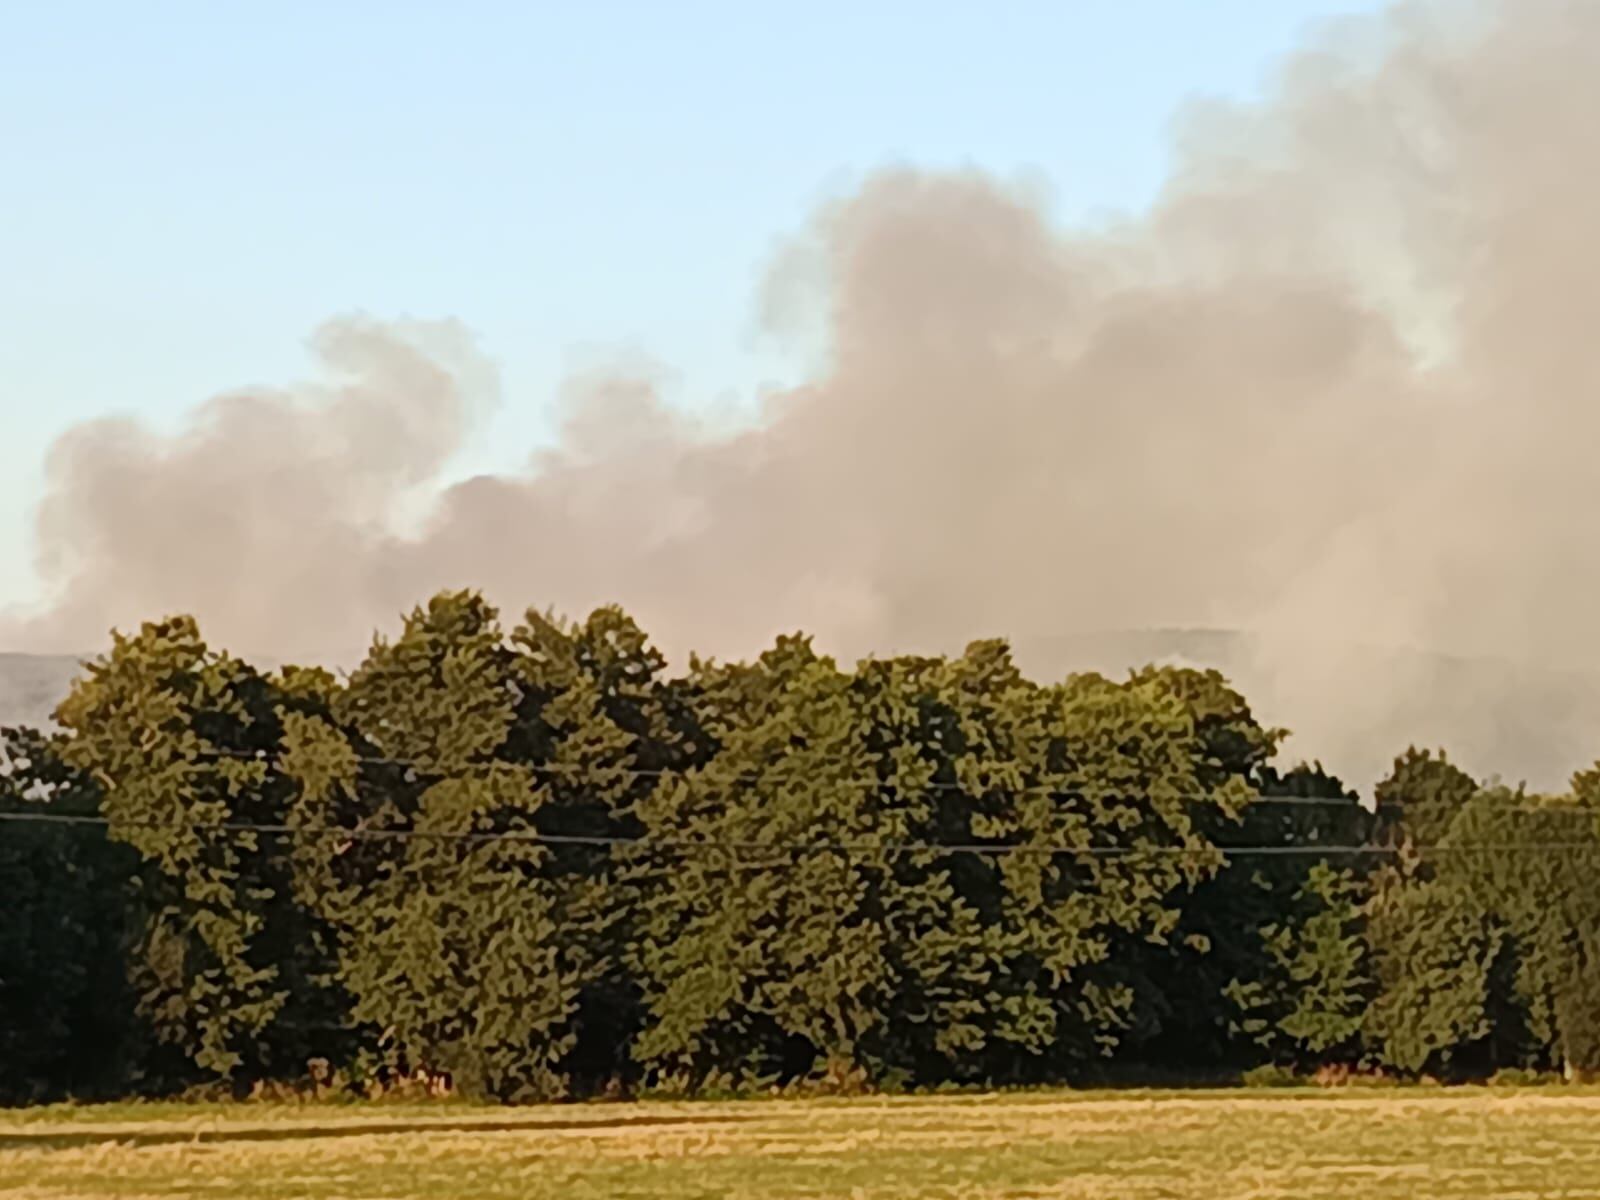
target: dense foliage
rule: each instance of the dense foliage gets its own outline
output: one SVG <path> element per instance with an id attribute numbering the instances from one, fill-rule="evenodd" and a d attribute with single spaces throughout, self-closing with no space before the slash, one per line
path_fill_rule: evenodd
<path id="1" fill-rule="evenodd" d="M 644 1087 L 891 1086 L 1227 1076 L 1261 1066 L 1477 1077 L 1508 1068 L 1600 1073 L 1600 773 L 1580 774 L 1565 797 L 1482 787 L 1437 752 L 1406 752 L 1369 807 L 1319 767 L 1275 768 L 1280 738 L 1217 673 L 1167 667 L 1042 684 L 1023 677 L 1002 642 L 976 642 L 960 657 L 869 660 L 847 670 L 794 635 L 747 664 L 693 661 L 677 676 L 625 613 L 606 608 L 575 624 L 533 611 L 511 630 L 478 595 L 451 593 L 417 610 L 348 677 L 297 667 L 269 674 L 208 646 L 187 617 L 146 625 L 90 664 L 58 711 L 59 732 L 7 731 L 0 774 L 0 1099 L 17 1100 L 315 1080 L 375 1088 L 446 1076 L 458 1090 L 512 1100 Z"/>

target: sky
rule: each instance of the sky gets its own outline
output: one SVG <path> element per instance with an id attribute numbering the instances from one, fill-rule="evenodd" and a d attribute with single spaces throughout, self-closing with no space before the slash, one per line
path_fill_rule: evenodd
<path id="1" fill-rule="evenodd" d="M 606 355 L 646 356 L 669 370 L 668 396 L 677 404 L 746 406 L 799 371 L 757 328 L 762 274 L 816 208 L 882 166 L 976 167 L 1044 189 L 1059 222 L 1090 225 L 1140 210 L 1162 185 L 1173 118 L 1193 98 L 1256 99 L 1270 81 L 1273 62 L 1324 21 L 1378 7 L 1358 0 L 1128 0 L 1115 4 L 1035 0 L 983 3 L 487 3 L 86 3 L 0 5 L 0 334 L 0 607 L 32 600 L 30 522 L 52 441 L 75 423 L 107 414 L 134 415 L 161 430 L 219 391 L 296 382 L 308 372 L 307 335 L 337 314 L 460 319 L 500 369 L 502 404 L 455 465 L 459 475 L 518 467 L 547 434 L 564 378 Z"/>

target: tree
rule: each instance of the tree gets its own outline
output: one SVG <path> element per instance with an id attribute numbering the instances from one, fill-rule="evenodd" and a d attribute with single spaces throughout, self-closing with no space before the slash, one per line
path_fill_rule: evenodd
<path id="1" fill-rule="evenodd" d="M 1029 1078 L 1059 1078 L 1081 1071 L 1119 1046 L 1150 1039 L 1159 1029 L 1149 1002 L 1147 953 L 1151 947 L 1171 949 L 1188 894 L 1221 866 L 1222 858 L 1205 832 L 1245 803 L 1247 790 L 1215 773 L 1206 730 L 1189 698 L 1164 677 L 1146 674 L 1119 684 L 1096 675 L 1077 675 L 1045 689 L 1023 680 L 995 646 L 981 644 L 953 667 L 959 678 L 986 680 L 988 698 L 968 684 L 961 689 L 979 700 L 984 736 L 956 769 L 971 807 L 971 832 L 1025 846 L 1051 846 L 1049 853 L 1019 853 L 996 860 L 1000 935 L 1004 949 L 1001 990 L 1015 1019 L 1005 1033 L 1027 1057 L 1019 1066 Z"/>
<path id="2" fill-rule="evenodd" d="M 291 896 L 285 859 L 270 838 L 250 827 L 279 825 L 284 818 L 288 787 L 271 765 L 281 734 L 272 682 L 238 659 L 208 648 L 191 618 L 179 617 L 144 625 L 137 635 L 115 634 L 112 651 L 91 663 L 58 711 L 65 761 L 98 783 L 112 840 L 130 845 L 140 858 L 135 905 L 139 930 L 131 970 L 141 1012 L 159 1040 L 196 1068 L 240 1082 L 297 1072 L 336 1003 L 320 984 L 324 965 L 305 960 L 304 915 Z"/>
<path id="3" fill-rule="evenodd" d="M 1445 840 L 1447 852 L 1436 869 L 1485 913 L 1504 926 L 1516 954 L 1515 998 L 1531 1036 L 1549 1047 L 1549 1055 L 1575 1077 L 1600 1075 L 1600 888 L 1595 883 L 1600 867 L 1600 812 L 1584 775 L 1577 776 L 1572 796 L 1546 798 L 1500 788 L 1482 791 L 1457 816 Z"/>
<path id="4" fill-rule="evenodd" d="M 1132 677 L 1181 702 L 1191 715 L 1200 747 L 1199 779 L 1209 787 L 1236 789 L 1239 803 L 1196 810 L 1202 833 L 1225 855 L 1221 867 L 1185 897 L 1174 933 L 1160 945 L 1136 947 L 1141 980 L 1137 988 L 1146 1040 L 1141 1053 L 1152 1065 L 1180 1076 L 1199 1070 L 1233 1070 L 1266 1059 L 1305 1063 L 1329 1054 L 1353 1056 L 1358 1012 L 1370 990 L 1361 953 L 1358 901 L 1364 890 L 1361 854 L 1348 852 L 1366 841 L 1368 819 L 1356 796 L 1317 765 L 1301 765 L 1285 772 L 1271 765 L 1285 732 L 1261 725 L 1245 699 L 1216 671 L 1150 666 Z"/>
<path id="5" fill-rule="evenodd" d="M 111 843 L 98 825 L 46 823 L 55 818 L 94 820 L 99 794 L 89 779 L 61 760 L 59 741 L 28 729 L 0 729 L 0 814 L 44 819 L 0 822 L 0 1035 L 0 1101 L 26 1102 L 111 1096 L 134 1081 L 138 1067 L 139 1036 L 126 980 L 126 952 L 130 934 L 125 917 L 135 859 L 126 847 Z"/>
<path id="6" fill-rule="evenodd" d="M 1375 837 L 1377 844 L 1397 851 L 1393 864 L 1402 877 L 1431 877 L 1434 866 L 1421 855 L 1425 848 L 1439 843 L 1448 833 L 1454 820 L 1478 791 L 1479 783 L 1449 760 L 1443 751 L 1410 749 L 1396 759 L 1389 775 L 1376 787 L 1374 795 L 1377 814 Z"/>
<path id="7" fill-rule="evenodd" d="M 1378 993 L 1363 1022 L 1365 1035 L 1385 1063 L 1407 1073 L 1449 1070 L 1469 1046 L 1491 1036 L 1495 969 L 1506 949 L 1506 931 L 1457 887 L 1427 879 L 1387 889 L 1375 897 L 1369 919 Z"/>
<path id="8" fill-rule="evenodd" d="M 1369 971 L 1363 907 L 1366 891 L 1363 880 L 1352 870 L 1337 868 L 1325 859 L 1312 858 L 1301 882 L 1280 913 L 1255 927 L 1260 949 L 1247 973 L 1236 973 L 1222 993 L 1237 1009 L 1233 1027 L 1254 1039 L 1272 1058 L 1301 1066 L 1328 1061 L 1353 1061 L 1357 1056 L 1363 1020 L 1374 987 Z M 1265 895 L 1272 895 L 1271 886 L 1255 881 Z"/>
<path id="9" fill-rule="evenodd" d="M 541 779 L 545 797 L 533 820 L 541 835 L 599 838 L 602 844 L 553 846 L 547 871 L 563 898 L 564 936 L 581 958 L 581 984 L 572 1021 L 573 1041 L 561 1069 L 579 1090 L 592 1090 L 632 1076 L 636 1068 L 629 1050 L 644 1020 L 643 999 L 629 959 L 641 912 L 641 891 L 650 885 L 649 864 L 625 844 L 645 831 L 635 808 L 653 792 L 663 773 L 708 759 L 711 747 L 684 687 L 664 678 L 665 659 L 631 618 L 617 607 L 603 607 L 578 624 L 530 611 L 511 639 L 520 698 L 506 750 L 507 758 L 531 766 Z"/>
<path id="10" fill-rule="evenodd" d="M 474 593 L 445 593 L 411 614 L 395 642 L 379 640 L 324 715 L 288 713 L 287 768 L 302 784 L 295 812 L 299 888 L 339 933 L 340 979 L 354 997 L 353 1019 L 382 1033 L 389 1069 L 446 1072 L 463 1091 L 512 1099 L 567 1094 L 574 1068 L 601 1077 L 621 1067 L 634 1001 L 621 959 L 631 925 L 607 843 L 630 835 L 629 808 L 659 768 L 658 740 L 669 741 L 670 712 L 655 679 L 663 664 L 633 624 L 617 610 L 602 610 L 577 628 L 534 614 L 506 640 L 494 609 Z"/>
<path id="11" fill-rule="evenodd" d="M 1113 949 L 1123 939 L 1163 938 L 1177 919 L 1177 894 L 1215 868 L 1213 847 L 1194 832 L 1195 812 L 1231 802 L 1200 782 L 1201 750 L 1189 708 L 1149 682 L 1116 683 L 1087 675 L 1047 689 L 1023 680 L 1003 643 L 976 643 L 959 659 L 868 662 L 849 675 L 795 636 L 783 639 L 753 664 L 696 668 L 702 720 L 720 747 L 714 761 L 659 790 L 642 810 L 648 831 L 682 836 L 690 845 L 653 895 L 640 946 L 654 1020 L 639 1049 L 655 1067 L 690 1078 L 802 1074 L 829 1062 L 868 1076 L 1042 1078 L 1106 1051 L 1125 1033 L 1135 997 Z"/>
<path id="12" fill-rule="evenodd" d="M 691 677 L 702 723 L 719 748 L 713 761 L 675 776 L 640 804 L 639 815 L 649 837 L 681 848 L 659 855 L 637 947 L 652 1020 L 637 1046 L 640 1059 L 660 1075 L 697 1084 L 717 1074 L 748 1080 L 809 1071 L 817 1060 L 859 1068 L 885 1017 L 884 997 L 893 987 L 885 954 L 887 854 L 855 847 L 883 836 L 861 783 L 874 773 L 849 677 L 798 637 L 781 639 L 752 666 L 695 664 Z"/>

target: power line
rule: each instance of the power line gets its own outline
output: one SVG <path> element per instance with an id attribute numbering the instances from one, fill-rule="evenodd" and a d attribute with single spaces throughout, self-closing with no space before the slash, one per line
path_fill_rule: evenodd
<path id="1" fill-rule="evenodd" d="M 1116 858 L 1219 856 L 1223 858 L 1394 856 L 1402 848 L 1367 845 L 1257 845 L 1238 847 L 1173 845 L 1141 847 L 1117 846 L 1078 846 L 1042 843 L 958 843 L 923 841 L 889 842 L 840 840 L 780 841 L 679 838 L 650 835 L 635 837 L 543 833 L 535 830 L 471 831 L 399 829 L 366 829 L 348 826 L 309 826 L 244 822 L 123 821 L 96 815 L 11 812 L 0 813 L 0 822 L 225 834 L 333 838 L 349 840 L 427 840 L 476 844 L 515 843 L 673 851 L 708 850 L 742 853 L 842 853 L 846 854 L 1024 856 Z M 1552 842 L 1471 844 L 1410 847 L 1410 852 L 1422 855 L 1493 853 L 1550 853 L 1578 849 L 1600 850 L 1600 840 Z"/>
<path id="2" fill-rule="evenodd" d="M 774 772 L 742 771 L 722 774 L 713 768 L 647 768 L 626 766 L 559 763 L 479 763 L 461 764 L 465 768 L 485 766 L 561 776 L 585 775 L 618 776 L 630 779 L 674 779 L 686 782 L 707 781 L 722 784 L 775 782 Z M 856 775 L 828 779 L 829 785 L 867 790 L 880 788 L 943 793 L 982 794 L 987 791 L 999 791 L 1011 794 L 1054 794 L 1086 798 L 1114 799 L 1145 795 L 1136 788 L 1097 790 L 1045 784 L 1008 785 L 996 782 L 982 788 L 951 780 L 934 780 L 908 785 L 889 779 Z M 418 760 L 376 755 L 351 755 L 345 760 L 359 764 L 406 768 L 424 775 L 446 777 L 451 773 L 428 767 Z M 221 749 L 190 751 L 191 760 L 218 757 L 265 763 L 282 769 L 281 754 Z M 1355 797 L 1256 797 L 1242 794 L 1235 798 L 1248 802 L 1271 801 L 1292 804 L 1334 805 L 1359 805 Z M 1178 792 L 1169 794 L 1164 798 L 1183 801 L 1216 801 L 1225 795 L 1220 788 L 1211 792 Z"/>
<path id="3" fill-rule="evenodd" d="M 999 792 L 1011 795 L 1041 795 L 1088 800 L 1161 799 L 1192 803 L 1212 803 L 1229 798 L 1239 801 L 1243 810 L 1266 806 L 1360 809 L 1364 813 L 1416 810 L 1428 805 L 1393 801 L 1364 804 L 1356 796 L 1301 796 L 1246 793 L 1229 797 L 1223 788 L 1207 792 L 1176 792 L 1163 795 L 1129 789 L 1094 789 L 1042 784 L 972 786 L 958 781 L 934 780 L 908 785 L 889 779 L 856 775 L 828 779 L 829 786 L 866 790 L 879 789 L 971 795 Z M 686 783 L 739 784 L 789 782 L 775 771 L 719 773 L 713 768 L 647 768 L 613 765 L 542 763 L 462 763 L 463 770 L 479 767 L 525 771 L 537 775 L 618 777 L 628 779 L 670 779 Z M 224 758 L 263 763 L 283 769 L 281 754 L 221 748 L 188 751 L 185 761 Z M 446 778 L 452 773 L 429 767 L 416 759 L 358 754 L 345 759 L 358 764 L 404 768 L 423 776 Z M 1494 811 L 1538 812 L 1548 815 L 1581 816 L 1600 821 L 1600 809 L 1532 803 L 1493 803 Z"/>

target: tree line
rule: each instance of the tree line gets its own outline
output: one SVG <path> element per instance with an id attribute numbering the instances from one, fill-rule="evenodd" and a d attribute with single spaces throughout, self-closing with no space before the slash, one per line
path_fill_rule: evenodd
<path id="1" fill-rule="evenodd" d="M 1217 672 L 1166 667 L 1040 683 L 1023 676 L 1002 641 L 975 642 L 961 656 L 868 659 L 848 670 L 792 635 L 749 662 L 692 661 L 677 674 L 623 611 L 604 607 L 579 623 L 532 611 L 511 629 L 477 593 L 444 593 L 416 610 L 345 678 L 315 667 L 264 671 L 207 644 L 190 618 L 150 622 L 86 666 L 47 732 L 7 730 L 0 773 L 0 1096 L 15 1102 L 319 1081 L 358 1090 L 441 1076 L 463 1093 L 514 1101 L 623 1091 L 1217 1080 L 1259 1068 L 1479 1079 L 1504 1071 L 1600 1072 L 1600 770 L 1579 774 L 1562 796 L 1483 785 L 1435 751 L 1406 751 L 1368 805 L 1318 765 L 1274 766 L 1281 738 Z"/>

